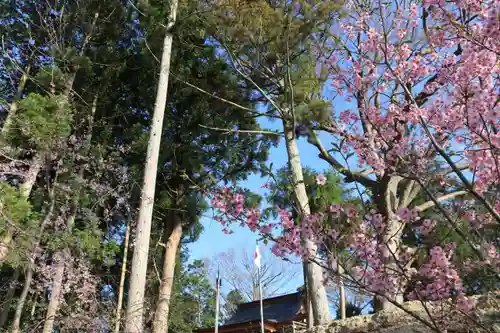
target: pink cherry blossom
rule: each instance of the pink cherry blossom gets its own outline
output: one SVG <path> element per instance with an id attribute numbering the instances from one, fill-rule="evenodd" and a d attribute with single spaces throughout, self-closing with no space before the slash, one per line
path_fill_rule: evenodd
<path id="1" fill-rule="evenodd" d="M 316 183 L 321 186 L 325 185 L 327 180 L 325 176 L 322 174 L 318 174 L 320 175 L 316 176 Z"/>
<path id="2" fill-rule="evenodd" d="M 339 204 L 333 204 L 329 206 L 329 211 L 332 213 L 337 213 L 341 211 L 341 205 Z"/>
<path id="3" fill-rule="evenodd" d="M 473 310 L 475 306 L 475 302 L 474 299 L 465 297 L 466 296 L 459 296 L 457 300 L 457 309 L 465 313 L 469 313 Z"/>

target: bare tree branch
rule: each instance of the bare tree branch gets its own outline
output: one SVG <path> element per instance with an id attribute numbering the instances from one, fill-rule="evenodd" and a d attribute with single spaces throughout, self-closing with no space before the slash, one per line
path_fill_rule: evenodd
<path id="1" fill-rule="evenodd" d="M 278 136 L 282 136 L 283 134 L 279 132 L 268 131 L 262 130 L 244 130 L 228 129 L 212 127 L 207 126 L 199 124 L 200 127 L 216 131 L 224 132 L 225 134 L 236 133 L 241 133 L 258 134 L 269 135 Z"/>
<path id="2" fill-rule="evenodd" d="M 377 183 L 373 180 L 367 177 L 367 176 L 373 172 L 372 170 L 363 171 L 358 173 L 346 168 L 337 160 L 330 154 L 326 150 L 319 139 L 316 134 L 312 133 L 314 137 L 310 142 L 312 144 L 320 151 L 319 157 L 327 162 L 334 168 L 348 179 L 358 182 L 364 186 L 369 188 L 374 187 Z"/>
<path id="3" fill-rule="evenodd" d="M 259 276 L 257 268 L 253 262 L 253 256 L 244 250 L 240 253 L 236 253 L 233 249 L 227 252 L 218 254 L 211 262 L 210 269 L 212 276 L 219 269 L 221 274 L 221 278 L 229 285 L 231 290 L 237 290 L 251 300 L 253 298 L 254 288 L 258 286 Z M 260 273 L 260 277 L 262 285 L 263 297 L 268 297 L 278 293 L 287 293 L 291 291 L 291 284 L 301 268 L 299 265 L 295 266 L 271 254 L 267 255 L 268 250 L 262 253 L 263 257 Z"/>

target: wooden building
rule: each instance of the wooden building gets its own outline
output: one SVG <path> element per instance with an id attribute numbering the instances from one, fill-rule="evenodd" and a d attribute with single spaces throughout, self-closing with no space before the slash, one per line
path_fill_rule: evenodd
<path id="1" fill-rule="evenodd" d="M 298 293 L 289 294 L 277 297 L 265 299 L 263 301 L 264 325 L 266 333 L 272 332 L 287 333 L 292 333 L 305 328 L 307 315 L 303 293 L 297 292 Z M 219 326 L 219 333 L 260 333 L 261 326 L 260 311 L 260 301 L 255 301 L 241 304 L 233 315 L 223 326 Z M 199 333 L 213 333 L 215 328 L 204 328 L 197 331 Z"/>

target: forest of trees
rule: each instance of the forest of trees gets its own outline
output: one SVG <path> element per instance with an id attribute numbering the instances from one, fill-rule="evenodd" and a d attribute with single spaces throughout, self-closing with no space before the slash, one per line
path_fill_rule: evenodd
<path id="1" fill-rule="evenodd" d="M 270 280 L 280 279 L 287 269 L 279 264 L 293 257 L 299 265 L 311 311 L 310 325 L 327 324 L 331 319 L 329 301 L 333 297 L 338 319 L 360 314 L 361 300 L 369 299 L 373 311 L 392 311 L 408 300 L 447 302 L 453 306 L 453 316 L 464 316 L 463 324 L 493 332 L 492 326 L 477 316 L 474 296 L 500 290 L 500 47 L 500 2 L 492 0 L 390 0 L 200 0 L 18 0 L 0 2 L 0 332 L 67 332 L 184 333 L 215 325 L 215 292 L 211 269 L 201 258 L 190 258 L 189 245 L 198 241 L 207 217 L 220 224 L 221 236 L 229 237 L 234 227 L 248 228 L 272 249 L 274 266 L 267 271 Z M 240 273 L 226 260 L 227 269 L 235 274 L 222 310 L 221 323 L 231 315 L 237 304 L 254 298 L 256 272 L 245 262 Z M 299 141 L 330 166 L 329 170 L 308 169 L 300 158 Z M 451 312 L 430 314 L 431 320 L 415 317 L 435 332 L 446 332 Z M 243 185 L 251 174 L 265 178 L 264 195 L 252 192 Z M 271 149 L 283 150 L 287 166 L 274 170 Z M 274 294 L 280 287 L 270 283 L 264 293 Z"/>

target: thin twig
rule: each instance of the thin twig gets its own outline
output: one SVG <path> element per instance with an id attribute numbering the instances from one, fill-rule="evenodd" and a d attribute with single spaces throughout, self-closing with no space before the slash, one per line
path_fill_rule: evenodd
<path id="1" fill-rule="evenodd" d="M 270 135 L 277 136 L 281 136 L 284 134 L 281 132 L 277 132 L 261 130 L 238 130 L 232 129 L 218 128 L 206 126 L 205 125 L 199 124 L 200 127 L 216 131 L 223 132 L 226 134 L 235 133 L 240 133 L 257 134 Z"/>
<path id="2" fill-rule="evenodd" d="M 216 99 L 233 106 L 246 111 L 255 112 L 255 110 L 251 108 L 246 107 L 236 103 L 223 98 L 218 96 L 203 89 L 188 82 L 183 80 L 174 74 L 170 73 L 175 79 L 187 85 L 188 86 L 197 90 Z"/>

